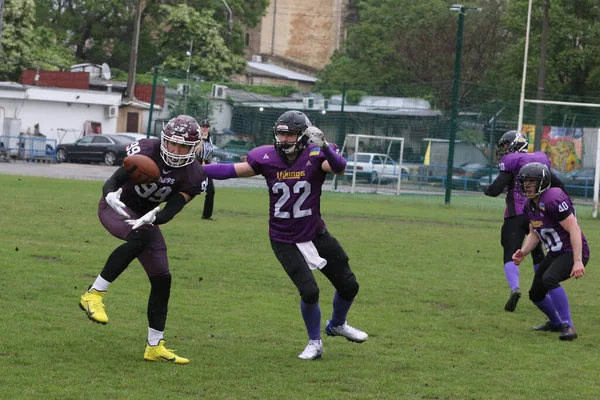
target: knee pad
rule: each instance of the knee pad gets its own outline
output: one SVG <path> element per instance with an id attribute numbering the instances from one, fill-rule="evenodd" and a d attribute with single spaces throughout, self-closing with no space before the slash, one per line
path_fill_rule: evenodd
<path id="1" fill-rule="evenodd" d="M 549 291 L 556 288 L 560 286 L 560 283 L 556 277 L 549 274 L 544 274 L 542 280 L 545 288 Z"/>
<path id="2" fill-rule="evenodd" d="M 543 291 L 535 290 L 532 288 L 529 292 L 529 298 L 532 302 L 537 303 L 543 301 L 546 295 L 546 293 L 541 292 Z"/>
<path id="3" fill-rule="evenodd" d="M 347 301 L 351 301 L 355 298 L 359 291 L 359 285 L 355 277 L 352 273 L 343 283 L 340 287 L 336 288 L 339 294 L 343 299 Z"/>
<path id="4" fill-rule="evenodd" d="M 319 287 L 312 282 L 306 282 L 299 287 L 298 286 L 299 293 L 303 302 L 307 304 L 315 304 L 319 299 Z"/>

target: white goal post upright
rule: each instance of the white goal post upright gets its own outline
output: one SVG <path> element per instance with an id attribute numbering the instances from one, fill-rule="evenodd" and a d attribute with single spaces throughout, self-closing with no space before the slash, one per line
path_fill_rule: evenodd
<path id="1" fill-rule="evenodd" d="M 593 210 L 592 214 L 593 218 L 597 218 L 599 198 L 600 174 L 600 129 L 598 129 L 598 133 L 596 139 L 597 143 L 596 150 L 595 175 L 593 193 Z M 587 103 L 569 102 L 545 100 L 523 99 L 521 101 L 521 109 L 524 103 L 558 105 L 579 107 L 596 108 L 600 108 L 600 104 L 596 103 Z M 523 116 L 520 112 L 518 125 L 520 132 L 522 127 L 522 120 Z"/>
<path id="2" fill-rule="evenodd" d="M 391 148 L 393 142 L 399 142 L 400 144 L 399 159 L 394 161 L 398 163 L 397 168 L 398 172 L 397 177 L 397 182 L 395 194 L 399 194 L 400 192 L 402 172 L 404 147 L 404 138 L 397 137 L 379 136 L 356 134 L 348 134 L 345 138 L 343 145 L 339 153 L 343 154 L 349 142 L 353 144 L 354 152 L 347 160 L 350 163 L 357 164 L 360 143 L 360 139 L 375 140 L 384 140 L 389 141 L 386 155 L 389 155 Z M 352 177 L 351 193 L 356 192 L 356 180 L 357 168 L 353 168 Z M 336 175 L 333 179 L 332 188 L 336 188 L 338 176 Z M 381 176 L 378 177 L 377 187 L 379 187 L 381 180 Z"/>

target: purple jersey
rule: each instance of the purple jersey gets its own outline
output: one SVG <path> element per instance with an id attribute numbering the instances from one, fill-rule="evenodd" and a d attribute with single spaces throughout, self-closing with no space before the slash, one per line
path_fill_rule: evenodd
<path id="1" fill-rule="evenodd" d="M 256 173 L 264 176 L 269 190 L 270 202 L 269 236 L 272 240 L 289 243 L 299 243 L 312 240 L 320 230 L 325 229 L 325 224 L 321 218 L 320 211 L 320 198 L 322 186 L 325 180 L 326 172 L 321 169 L 321 165 L 326 159 L 320 148 L 313 144 L 309 144 L 299 156 L 292 166 L 288 166 L 281 158 L 272 145 L 265 145 L 254 149 L 248 153 L 247 161 Z"/>
<path id="2" fill-rule="evenodd" d="M 526 197 L 515 188 L 515 184 L 517 176 L 521 168 L 525 165 L 532 162 L 539 162 L 551 169 L 551 163 L 547 156 L 544 152 L 539 151 L 532 153 L 510 153 L 504 156 L 499 162 L 499 170 L 502 171 L 511 173 L 513 177 L 508 185 L 507 189 L 505 218 L 523 214 L 523 206 L 526 201 Z"/>
<path id="3" fill-rule="evenodd" d="M 547 250 L 548 254 L 554 255 L 562 253 L 573 252 L 569 233 L 559 223 L 571 215 L 576 213 L 570 198 L 564 191 L 559 188 L 549 188 L 540 195 L 538 206 L 532 209 L 528 200 L 524 207 L 524 211 L 535 231 L 541 239 Z M 590 253 L 586 239 L 582 231 L 582 256 L 589 259 Z"/>
<path id="4" fill-rule="evenodd" d="M 121 201 L 134 211 L 143 214 L 151 210 L 161 203 L 167 201 L 176 193 L 182 192 L 192 197 L 205 191 L 207 183 L 205 175 L 200 163 L 196 161 L 186 166 L 178 168 L 171 168 L 165 164 L 160 154 L 160 139 L 142 139 L 129 145 L 127 149 L 127 155 L 141 154 L 150 157 L 157 165 L 161 173 L 160 177 L 156 182 L 148 184 L 137 184 L 133 181 L 129 180 L 122 186 L 123 190 L 121 197 Z"/>

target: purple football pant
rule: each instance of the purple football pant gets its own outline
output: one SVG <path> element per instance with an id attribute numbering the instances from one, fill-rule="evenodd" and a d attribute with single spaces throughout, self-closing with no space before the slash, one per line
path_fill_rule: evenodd
<path id="1" fill-rule="evenodd" d="M 140 229 L 147 229 L 152 233 L 150 245 L 137 257 L 149 277 L 169 275 L 169 267 L 165 240 L 158 226 L 143 225 Z M 126 218 L 120 215 L 108 205 L 102 196 L 98 206 L 98 216 L 105 229 L 114 236 L 120 239 L 125 240 L 127 236 L 132 230 L 130 225 L 125 222 Z M 134 211 L 127 206 L 125 209 L 132 219 L 137 219 L 144 215 Z"/>

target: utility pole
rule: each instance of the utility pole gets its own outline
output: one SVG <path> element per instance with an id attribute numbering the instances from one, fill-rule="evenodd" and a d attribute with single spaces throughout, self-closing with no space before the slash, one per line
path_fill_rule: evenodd
<path id="1" fill-rule="evenodd" d="M 158 71 L 158 66 L 154 66 L 154 70 L 153 81 L 151 96 L 149 115 L 147 131 L 147 138 L 151 137 L 150 136 L 154 106 L 155 99 L 155 95 L 157 83 Z"/>
<path id="2" fill-rule="evenodd" d="M 183 114 L 186 114 L 187 110 L 187 101 L 188 93 L 190 89 L 189 80 L 189 76 L 191 64 L 192 55 L 193 47 L 193 38 L 192 38 L 190 43 L 190 47 L 189 51 L 185 52 L 188 58 L 188 64 L 186 72 L 186 85 L 184 88 L 184 109 Z"/>
<path id="3" fill-rule="evenodd" d="M 146 0 L 139 0 L 138 5 L 136 11 L 136 15 L 134 24 L 134 28 L 131 51 L 130 56 L 128 76 L 127 87 L 127 99 L 135 99 L 135 80 L 137 64 L 138 48 L 141 19 L 142 14 L 146 6 Z"/>
<path id="4" fill-rule="evenodd" d="M 445 204 L 450 204 L 452 184 L 452 177 L 454 157 L 454 152 L 458 115 L 458 101 L 460 82 L 460 63 L 462 48 L 462 40 L 465 12 L 468 10 L 481 11 L 481 9 L 462 5 L 451 5 L 450 10 L 459 12 L 459 16 L 457 37 L 455 63 L 452 96 L 452 103 L 448 157 L 447 168 L 446 183 L 445 200 Z"/>
<path id="5" fill-rule="evenodd" d="M 232 43 L 232 32 L 233 22 L 232 15 L 232 11 L 225 0 L 222 0 L 224 4 L 228 11 L 229 17 L 228 21 L 229 25 L 229 27 L 227 45 L 230 51 L 231 51 Z"/>
<path id="6" fill-rule="evenodd" d="M 538 75 L 537 100 L 543 100 L 545 87 L 547 52 L 547 48 L 549 32 L 549 16 L 550 0 L 545 0 L 544 5 L 543 19 L 542 34 L 540 48 L 540 55 Z M 538 151 L 541 150 L 541 145 L 544 128 L 543 118 L 544 120 L 544 106 L 541 102 L 536 105 L 536 124 L 534 142 L 534 151 Z"/>

